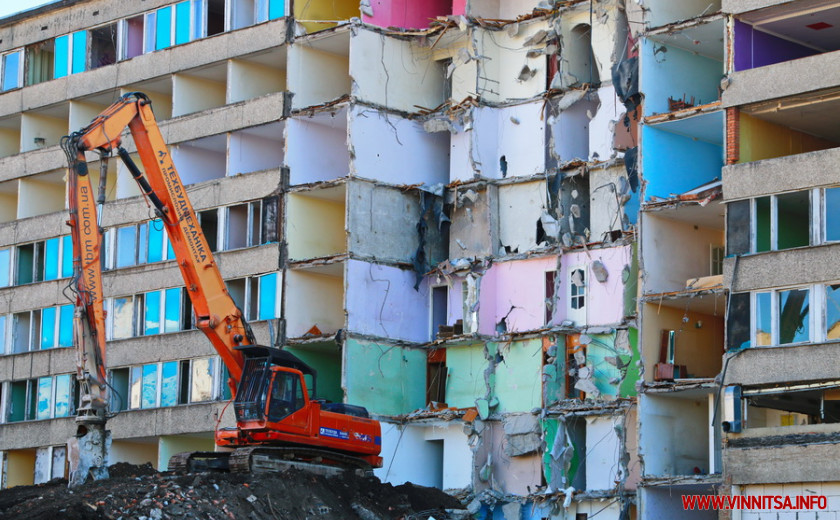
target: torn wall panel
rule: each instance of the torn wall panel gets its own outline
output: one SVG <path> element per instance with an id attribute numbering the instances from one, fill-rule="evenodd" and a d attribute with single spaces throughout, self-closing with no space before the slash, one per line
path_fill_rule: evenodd
<path id="1" fill-rule="evenodd" d="M 592 112 L 588 127 L 589 133 L 589 160 L 598 161 L 606 161 L 616 156 L 613 139 L 618 127 L 625 125 L 622 115 L 625 111 L 615 93 L 615 88 L 611 85 L 607 85 L 598 89 L 596 98 L 598 104 L 597 109 Z"/>
<path id="2" fill-rule="evenodd" d="M 598 100 L 596 95 L 584 95 L 581 99 L 570 106 L 565 107 L 568 95 L 576 97 L 584 92 L 575 91 L 561 98 L 550 101 L 551 115 L 547 120 L 550 127 L 552 145 L 550 152 L 558 166 L 577 160 L 587 161 L 590 156 L 590 119 L 598 109 Z"/>
<path id="3" fill-rule="evenodd" d="M 352 94 L 361 101 L 365 101 L 381 106 L 409 112 L 416 112 L 418 106 L 433 110 L 443 102 L 444 88 L 444 69 L 433 62 L 431 49 L 406 40 L 391 37 L 354 25 L 350 48 L 350 71 L 353 81 Z"/>
<path id="4" fill-rule="evenodd" d="M 615 0 L 592 3 L 590 12 L 590 3 L 584 2 L 571 8 L 561 14 L 559 24 L 555 23 L 555 29 L 560 31 L 560 88 L 566 88 L 575 85 L 605 83 L 611 79 L 611 67 L 625 49 L 626 35 L 627 31 L 625 17 L 619 7 L 624 8 Z"/>
<path id="5" fill-rule="evenodd" d="M 454 206 L 450 216 L 451 222 L 449 230 L 449 257 L 455 259 L 460 258 L 477 257 L 481 258 L 497 254 L 499 247 L 499 233 L 498 186 L 489 185 L 482 189 L 477 188 L 459 189 L 454 192 Z"/>
<path id="6" fill-rule="evenodd" d="M 427 284 L 421 284 L 419 292 L 414 289 L 415 275 L 413 271 L 349 259 L 347 263 L 347 290 L 345 295 L 347 312 L 347 330 L 353 333 L 385 337 L 409 341 L 424 342 L 430 340 L 429 303 L 429 293 Z"/>
<path id="7" fill-rule="evenodd" d="M 488 421 L 482 423 L 482 430 L 475 454 L 476 465 L 479 469 L 477 478 L 475 482 L 475 491 L 481 491 L 487 489 L 494 489 L 502 493 L 518 495 L 527 495 L 536 490 L 542 481 L 542 468 L 541 457 L 535 454 L 516 457 L 511 457 L 505 454 L 506 438 L 503 425 L 500 421 Z"/>
<path id="8" fill-rule="evenodd" d="M 500 245 L 497 254 L 512 253 L 523 253 L 540 245 L 537 241 L 538 235 L 537 225 L 546 209 L 547 190 L 545 180 L 525 183 L 504 185 L 499 187 L 499 235 Z M 546 242 L 554 242 L 558 238 L 556 233 L 544 232 L 546 238 L 540 237 Z"/>
<path id="9" fill-rule="evenodd" d="M 626 170 L 623 166 L 608 168 L 597 168 L 589 170 L 588 175 L 590 214 L 589 228 L 591 241 L 601 241 L 608 240 L 612 231 L 623 230 L 625 221 L 634 223 L 638 210 L 639 192 L 634 192 L 629 187 Z"/>
<path id="10" fill-rule="evenodd" d="M 575 388 L 585 391 L 587 398 L 598 398 L 608 400 L 636 395 L 635 384 L 640 378 L 639 362 L 640 358 L 639 351 L 635 340 L 636 334 L 634 329 L 621 329 L 613 334 L 586 335 L 585 358 L 586 362 L 584 368 L 578 370 L 574 377 L 576 378 Z"/>
<path id="11" fill-rule="evenodd" d="M 496 179 L 519 176 L 527 176 L 546 172 L 545 158 L 543 153 L 532 153 L 535 148 L 543 149 L 546 142 L 545 121 L 543 114 L 543 101 L 499 108 L 483 107 L 474 108 L 472 112 L 473 124 L 472 156 L 475 163 L 474 167 L 482 177 Z"/>
<path id="12" fill-rule="evenodd" d="M 304 184 L 337 179 L 348 175 L 350 156 L 348 145 L 348 116 L 346 106 L 333 111 L 309 115 L 300 114 L 287 120 L 286 129 L 286 141 L 287 145 L 286 164 L 290 169 L 290 181 L 292 185 Z"/>
<path id="13" fill-rule="evenodd" d="M 351 181 L 347 185 L 348 199 L 351 203 L 348 214 L 349 248 L 352 253 L 364 257 L 373 257 L 381 260 L 410 262 L 416 253 L 419 240 L 417 230 L 421 209 L 421 196 L 418 191 L 387 187 L 366 182 Z M 447 257 L 447 244 L 442 239 L 447 225 L 443 220 L 443 199 L 426 194 L 429 207 L 424 217 L 426 228 L 424 235 L 427 260 L 433 265 Z"/>
<path id="14" fill-rule="evenodd" d="M 721 8 L 721 0 L 686 0 L 679 2 L 674 2 L 670 0 L 646 0 L 645 3 L 647 7 L 647 22 L 650 27 L 657 27 L 706 15 L 718 12 Z"/>
<path id="15" fill-rule="evenodd" d="M 474 37 L 480 58 L 478 70 L 478 93 L 482 99 L 493 102 L 532 98 L 545 91 L 547 68 L 547 61 L 541 53 L 534 53 L 532 58 L 528 56 L 529 51 L 540 51 L 546 49 L 546 34 L 550 27 L 546 19 L 535 19 L 530 21 L 509 25 L 505 30 L 497 31 L 480 28 L 475 29 Z"/>
<path id="16" fill-rule="evenodd" d="M 352 171 L 354 175 L 398 185 L 403 184 L 445 184 L 449 182 L 449 136 L 447 132 L 430 133 L 425 131 L 422 123 L 355 104 L 350 113 L 349 139 L 351 148 L 354 152 L 352 160 Z"/>
<path id="17" fill-rule="evenodd" d="M 386 415 L 400 415 L 425 407 L 426 351 L 421 349 L 411 349 L 398 346 L 348 338 L 344 344 L 344 363 L 343 376 L 347 402 L 366 407 L 370 413 Z"/>

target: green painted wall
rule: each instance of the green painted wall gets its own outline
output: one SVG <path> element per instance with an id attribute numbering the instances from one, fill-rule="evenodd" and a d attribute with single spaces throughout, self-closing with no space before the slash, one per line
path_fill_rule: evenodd
<path id="1" fill-rule="evenodd" d="M 627 270 L 622 273 L 622 279 L 624 283 L 624 312 L 625 316 L 634 316 L 638 314 L 636 302 L 638 294 L 639 266 L 638 259 L 638 242 L 634 242 L 632 246 L 632 258 Z"/>
<path id="2" fill-rule="evenodd" d="M 593 371 L 592 379 L 602 396 L 623 397 L 636 396 L 635 386 L 640 377 L 640 369 L 637 362 L 641 359 L 638 348 L 638 330 L 628 328 L 629 350 L 617 348 L 615 344 L 616 334 L 600 335 L 593 335 L 586 351 L 587 364 Z"/>
<path id="3" fill-rule="evenodd" d="M 462 408 L 475 406 L 476 398 L 485 397 L 487 392 L 485 384 L 484 373 L 489 364 L 485 357 L 483 344 L 465 346 L 458 346 L 447 348 L 446 357 L 446 364 L 448 372 L 448 377 L 446 389 L 446 403 L 452 407 Z"/>
<path id="4" fill-rule="evenodd" d="M 388 345 L 352 339 L 347 339 L 344 344 L 346 397 L 348 403 L 366 407 L 370 412 L 387 415 L 405 414 L 425 407 L 426 379 L 426 351 L 418 349 L 408 349 L 393 345 Z"/>
<path id="5" fill-rule="evenodd" d="M 628 329 L 632 354 L 631 356 L 621 355 L 622 362 L 625 367 L 624 371 L 624 375 L 619 387 L 619 396 L 624 398 L 637 395 L 636 384 L 641 378 L 640 369 L 641 362 L 640 351 L 638 347 L 638 329 Z"/>
<path id="6" fill-rule="evenodd" d="M 549 406 L 565 398 L 565 336 L 560 335 L 552 338 L 552 342 L 550 344 L 556 346 L 556 354 L 554 362 L 543 367 L 543 391 L 544 393 L 543 406 Z"/>
<path id="7" fill-rule="evenodd" d="M 538 338 L 529 340 L 495 344 L 501 357 L 501 361 L 496 364 L 496 386 L 494 395 L 498 397 L 499 406 L 492 411 L 504 413 L 515 412 L 526 412 L 541 406 L 542 378 L 542 364 L 543 360 L 542 345 L 542 340 Z"/>
<path id="8" fill-rule="evenodd" d="M 344 402 L 344 392 L 341 386 L 341 352 L 335 343 L 331 342 L 317 347 L 307 346 L 303 348 L 289 347 L 285 348 L 290 352 L 312 367 L 317 370 L 316 398 L 338 403 Z"/>

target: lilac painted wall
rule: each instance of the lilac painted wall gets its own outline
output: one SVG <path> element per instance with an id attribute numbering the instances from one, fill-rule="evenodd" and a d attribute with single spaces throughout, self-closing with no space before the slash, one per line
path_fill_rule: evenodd
<path id="1" fill-rule="evenodd" d="M 347 319 L 348 329 L 353 332 L 420 342 L 429 341 L 429 310 L 430 302 L 428 286 L 425 280 L 420 286 L 419 291 L 414 291 L 415 273 L 411 271 L 349 259 L 346 274 L 345 308 L 348 314 Z"/>
<path id="2" fill-rule="evenodd" d="M 542 328 L 545 323 L 545 272 L 556 270 L 556 257 L 549 257 L 496 263 L 482 276 L 480 288 L 479 333 L 491 335 L 495 334 L 497 324 L 506 316 L 507 331 L 525 331 Z M 624 285 L 622 281 L 622 269 L 630 264 L 632 252 L 630 246 L 571 253 L 564 255 L 561 261 L 561 272 L 560 296 L 553 316 L 555 325 L 567 319 L 570 289 L 569 270 L 574 267 L 586 267 L 587 273 L 585 314 L 579 325 L 604 325 L 619 323 L 623 317 Z M 591 263 L 599 259 L 606 267 L 609 276 L 606 282 L 598 282 L 591 270 Z"/>
<path id="3" fill-rule="evenodd" d="M 428 27 L 430 20 L 440 16 L 445 16 L 451 14 L 452 0 L 370 0 L 373 16 L 362 15 L 364 22 L 383 27 L 394 27 L 419 29 Z"/>
<path id="4" fill-rule="evenodd" d="M 817 54 L 817 51 L 754 29 L 751 25 L 735 20 L 735 71 L 745 70 L 796 59 Z"/>

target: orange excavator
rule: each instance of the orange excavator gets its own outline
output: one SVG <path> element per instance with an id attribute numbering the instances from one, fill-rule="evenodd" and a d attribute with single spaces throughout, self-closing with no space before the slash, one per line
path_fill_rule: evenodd
<path id="1" fill-rule="evenodd" d="M 68 444 L 72 487 L 90 479 L 107 478 L 108 451 L 110 443 L 106 362 L 105 317 L 102 286 L 102 230 L 98 224 L 105 199 L 106 159 L 115 152 L 127 167 L 167 232 L 195 312 L 195 325 L 205 333 L 228 369 L 233 398 L 236 427 L 215 429 L 216 446 L 232 449 L 224 451 L 179 454 L 170 459 L 169 470 L 267 470 L 294 465 L 323 468 L 352 468 L 366 471 L 382 465 L 380 424 L 362 407 L 310 398 L 306 375 L 315 387 L 316 371 L 287 350 L 257 345 L 250 326 L 228 292 L 152 112 L 151 102 L 146 95 L 137 92 L 126 94 L 96 117 L 88 126 L 62 139 L 62 146 L 68 158 L 69 208 L 75 274 L 71 284 L 76 296 L 74 328 L 74 342 L 77 352 L 77 378 L 80 388 L 76 435 Z M 98 152 L 102 160 L 98 194 L 95 198 L 84 152 Z M 143 166 L 142 172 L 121 144 L 121 134 L 128 127 Z"/>

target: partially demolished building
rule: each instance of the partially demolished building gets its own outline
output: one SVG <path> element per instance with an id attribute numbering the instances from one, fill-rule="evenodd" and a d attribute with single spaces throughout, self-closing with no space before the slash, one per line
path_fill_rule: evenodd
<path id="1" fill-rule="evenodd" d="M 229 287 L 263 343 L 284 346 L 318 370 L 318 397 L 362 405 L 383 422 L 383 480 L 441 487 L 465 498 L 480 519 L 683 518 L 681 495 L 752 493 L 755 486 L 829 479 L 830 465 L 814 479 L 751 464 L 752 451 L 775 439 L 796 458 L 803 434 L 832 438 L 831 429 L 796 429 L 816 412 L 830 415 L 831 387 L 813 382 L 838 379 L 825 362 L 812 370 L 802 347 L 741 348 L 833 339 L 834 330 L 818 312 L 832 313 L 830 255 L 831 152 L 830 111 L 834 76 L 812 78 L 807 96 L 795 81 L 830 57 L 791 45 L 784 58 L 755 51 L 760 39 L 803 40 L 785 21 L 798 11 L 782 1 L 610 0 L 435 0 L 149 0 L 131 3 L 106 0 L 70 0 L 0 20 L 0 445 L 3 487 L 49 480 L 65 473 L 64 443 L 73 430 L 74 358 L 70 343 L 72 308 L 64 295 L 71 269 L 60 136 L 81 127 L 123 92 L 147 92 Z M 112 462 L 152 462 L 162 470 L 178 451 L 213 448 L 212 434 L 227 402 L 224 368 L 191 319 L 191 310 L 165 236 L 123 167 L 111 163 L 103 225 L 106 229 L 109 360 L 114 409 Z M 724 414 L 721 379 L 748 403 L 741 433 L 730 429 L 734 407 Z M 812 175 L 783 175 L 806 160 L 818 163 Z M 780 66 L 787 82 L 768 80 Z M 717 518 L 717 512 L 704 510 L 691 518 Z M 830 457 L 830 442 L 811 464 Z M 803 14 L 823 4 L 801 1 Z M 797 404 L 783 408 L 785 390 Z M 785 122 L 808 117 L 805 128 Z M 794 383 L 784 366 L 798 367 Z"/>

